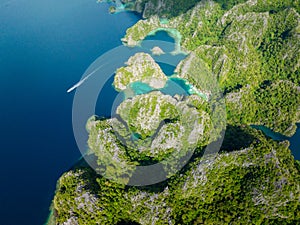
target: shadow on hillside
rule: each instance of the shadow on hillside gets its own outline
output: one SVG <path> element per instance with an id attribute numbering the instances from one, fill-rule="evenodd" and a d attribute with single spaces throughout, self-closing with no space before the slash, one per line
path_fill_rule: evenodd
<path id="1" fill-rule="evenodd" d="M 228 125 L 226 130 L 225 135 L 221 148 L 221 152 L 230 152 L 239 150 L 244 149 L 250 146 L 250 145 L 256 138 L 247 130 L 250 128 L 246 127 L 243 127 Z"/>

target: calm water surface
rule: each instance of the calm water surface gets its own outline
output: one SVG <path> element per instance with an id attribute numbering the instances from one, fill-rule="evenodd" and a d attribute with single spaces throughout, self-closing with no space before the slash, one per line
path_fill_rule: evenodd
<path id="1" fill-rule="evenodd" d="M 125 30 L 139 19 L 136 15 L 129 13 L 122 13 L 112 16 L 107 13 L 109 5 L 105 4 L 96 4 L 96 0 L 55 0 L 49 1 L 41 0 L 0 1 L 0 108 L 1 144 L 0 183 L 0 225 L 39 225 L 45 222 L 57 179 L 77 161 L 80 156 L 72 132 L 71 116 L 73 93 L 67 95 L 66 90 L 78 81 L 89 65 L 99 56 L 105 52 L 121 44 L 120 38 L 125 34 Z M 110 97 L 103 104 L 109 104 Z M 105 106 L 100 113 L 105 114 Z"/>
<path id="2" fill-rule="evenodd" d="M 108 4 L 96 4 L 96 0 L 55 0 L 49 1 L 41 0 L 0 1 L 0 100 L 1 148 L 0 177 L 1 181 L 0 190 L 0 225 L 37 225 L 45 222 L 57 179 L 77 161 L 80 156 L 72 132 L 71 116 L 73 93 L 67 95 L 66 90 L 76 83 L 90 64 L 99 56 L 111 49 L 121 44 L 120 38 L 125 34 L 126 29 L 135 23 L 140 18 L 132 13 L 122 13 L 112 16 L 107 13 Z M 103 90 L 111 94 L 101 103 L 103 107 L 97 107 L 97 114 L 110 115 L 110 111 L 104 111 L 111 108 L 111 104 L 117 92 L 108 83 Z M 299 147 L 300 133 L 299 128 L 297 134 L 290 139 L 295 157 L 299 159 Z M 160 32 L 154 37 L 149 37 L 148 40 L 157 40 L 174 41 L 165 33 Z M 167 65 L 161 65 L 168 76 L 173 73 L 174 68 Z"/>

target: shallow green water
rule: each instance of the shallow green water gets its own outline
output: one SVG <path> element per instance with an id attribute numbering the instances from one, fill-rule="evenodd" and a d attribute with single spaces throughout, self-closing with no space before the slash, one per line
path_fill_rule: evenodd
<path id="1" fill-rule="evenodd" d="M 206 95 L 197 90 L 190 84 L 184 79 L 179 78 L 169 77 L 168 81 L 167 81 L 165 86 L 161 89 L 155 89 L 151 87 L 147 84 L 139 81 L 131 83 L 128 88 L 133 92 L 127 92 L 132 94 L 131 95 L 125 93 L 126 98 L 132 97 L 132 95 L 137 95 L 146 94 L 152 91 L 158 90 L 167 95 L 169 95 L 173 96 L 177 94 L 179 95 L 183 95 L 187 96 L 188 95 L 197 94 L 205 99 L 207 99 Z"/>

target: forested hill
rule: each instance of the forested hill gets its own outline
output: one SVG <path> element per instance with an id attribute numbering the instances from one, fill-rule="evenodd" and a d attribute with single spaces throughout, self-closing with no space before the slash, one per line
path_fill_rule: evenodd
<path id="1" fill-rule="evenodd" d="M 299 1 L 287 0 L 212 1 L 166 0 L 123 0 L 127 8 L 142 13 L 145 18 L 129 28 L 123 40 L 124 44 L 132 47 L 138 45 L 150 34 L 163 30 L 173 36 L 178 46 L 177 52 L 184 52 L 187 56 L 176 68 L 173 78 L 185 80 L 197 90 L 207 96 L 212 96 L 215 86 L 210 85 L 212 78 L 216 81 L 224 104 L 226 121 L 221 128 L 227 128 L 221 150 L 215 155 L 203 155 L 204 148 L 213 141 L 207 136 L 213 136 L 215 141 L 218 137 L 219 127 L 211 123 L 214 119 L 210 103 L 218 110 L 215 98 L 204 98 L 194 93 L 184 97 L 164 95 L 158 90 L 134 96 L 130 85 L 138 80 L 153 86 L 169 81 L 152 58 L 153 55 L 139 54 L 131 58 L 124 67 L 117 69 L 114 84 L 116 90 L 130 89 L 132 96 L 121 103 L 117 110 L 122 122 L 115 118 L 102 118 L 92 117 L 87 124 L 89 132 L 89 155 L 95 157 L 96 170 L 81 164 L 66 173 L 59 179 L 52 207 L 52 224 L 68 225 L 117 224 L 139 224 L 143 225 L 164 224 L 174 225 L 181 224 L 269 224 L 273 225 L 300 224 L 300 163 L 292 157 L 288 141 L 275 141 L 265 136 L 261 131 L 254 129 L 251 125 L 262 125 L 287 136 L 293 135 L 300 120 L 300 28 Z M 149 165 L 170 155 L 184 155 L 191 142 L 196 149 L 193 156 L 184 168 L 163 182 L 151 186 L 139 187 L 127 186 L 137 165 Z M 125 182 L 121 184 L 104 177 L 116 176 Z M 193 142 L 186 133 L 193 129 L 193 123 L 197 127 L 196 132 L 192 132 Z M 123 174 L 123 162 L 131 164 Z M 132 139 L 136 140 L 135 149 L 128 144 Z M 144 148 L 144 143 L 151 144 L 151 148 Z M 154 138 L 149 141 L 148 137 L 155 133 Z M 153 77 L 162 82 L 152 82 Z M 201 115 L 199 120 L 195 115 Z"/>
<path id="2" fill-rule="evenodd" d="M 300 16 L 296 9 L 287 1 L 279 1 L 251 0 L 244 3 L 239 4 L 229 10 L 223 10 L 219 4 L 212 1 L 203 1 L 197 4 L 194 8 L 179 16 L 173 18 L 166 24 L 162 24 L 158 16 L 153 16 L 146 20 L 142 20 L 127 30 L 127 34 L 122 40 L 128 45 L 135 46 L 152 31 L 158 29 L 177 29 L 181 35 L 180 44 L 182 50 L 191 53 L 186 62 L 201 61 L 203 65 L 216 76 L 227 100 L 228 120 L 235 125 L 248 124 L 264 125 L 289 137 L 294 134 L 296 127 L 295 123 L 300 120 L 299 105 L 299 93 L 300 77 L 299 73 L 300 59 Z M 189 75 L 178 67 L 179 76 L 185 77 Z M 187 78 L 195 81 L 194 77 Z"/>
<path id="3" fill-rule="evenodd" d="M 121 0 L 127 7 L 138 12 L 142 14 L 145 19 L 153 15 L 157 15 L 161 17 L 165 17 L 169 18 L 177 16 L 181 14 L 194 7 L 197 3 L 202 0 Z M 274 0 L 276 1 L 265 0 L 265 4 L 267 5 L 273 2 L 272 10 L 281 10 L 287 7 L 294 7 L 299 13 L 300 5 L 299 1 L 290 0 L 282 1 Z M 246 0 L 213 0 L 220 5 L 223 10 L 229 10 L 234 6 L 240 3 L 246 2 Z"/>

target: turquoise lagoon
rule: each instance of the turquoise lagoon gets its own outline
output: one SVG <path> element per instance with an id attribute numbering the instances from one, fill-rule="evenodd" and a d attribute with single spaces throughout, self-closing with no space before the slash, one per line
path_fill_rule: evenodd
<path id="1" fill-rule="evenodd" d="M 19 225 L 41 225 L 47 217 L 51 200 L 53 196 L 56 182 L 62 173 L 68 170 L 81 156 L 74 139 L 72 127 L 72 109 L 73 93 L 67 94 L 67 90 L 80 79 L 87 67 L 98 57 L 113 48 L 122 44 L 120 39 L 124 36 L 126 29 L 138 21 L 140 17 L 133 13 L 124 12 L 113 15 L 108 14 L 109 4 L 97 4 L 91 0 L 55 0 L 51 1 L 41 0 L 6 0 L 0 3 L 0 73 L 1 77 L 0 90 L 1 108 L 0 112 L 1 128 L 1 153 L 0 224 Z M 99 116 L 109 116 L 112 103 L 118 94 L 111 85 L 113 80 L 109 80 L 100 94 L 96 111 Z M 165 64 L 159 63 L 164 72 L 170 77 L 166 85 L 161 91 L 172 95 L 179 90 L 171 85 L 180 85 L 183 94 L 192 94 L 193 87 L 185 81 L 171 77 L 176 67 Z M 299 159 L 299 151 L 300 129 L 298 128 L 296 136 L 289 138 L 295 157 Z M 146 40 L 161 40 L 175 42 L 165 31 L 157 31 L 154 36 L 149 36 Z M 137 95 L 153 91 L 144 84 L 137 83 L 132 86 Z"/>
<path id="2" fill-rule="evenodd" d="M 179 78 L 175 77 L 169 77 L 164 87 L 160 89 L 155 89 L 151 87 L 147 84 L 139 81 L 133 83 L 129 85 L 129 89 L 131 90 L 131 95 L 130 96 L 126 95 L 126 91 L 125 94 L 125 98 L 132 97 L 132 95 L 139 95 L 148 93 L 152 91 L 159 91 L 167 95 L 175 96 L 176 94 L 181 95 L 185 95 L 185 96 L 189 95 L 196 94 L 202 97 L 206 100 L 207 100 L 207 96 L 199 91 L 192 85 L 190 84 L 184 79 Z"/>

